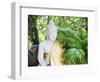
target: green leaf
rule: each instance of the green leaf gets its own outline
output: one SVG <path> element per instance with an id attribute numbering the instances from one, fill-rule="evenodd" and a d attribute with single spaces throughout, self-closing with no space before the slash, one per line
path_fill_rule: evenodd
<path id="1" fill-rule="evenodd" d="M 72 48 L 70 49 L 69 49 L 66 51 L 64 53 L 65 62 L 67 62 L 67 64 L 82 64 L 86 63 L 85 56 L 85 54 L 83 50 L 81 49 Z"/>

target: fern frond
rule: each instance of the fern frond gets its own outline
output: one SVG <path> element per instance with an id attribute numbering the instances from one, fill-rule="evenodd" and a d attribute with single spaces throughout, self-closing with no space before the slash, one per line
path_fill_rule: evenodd
<path id="1" fill-rule="evenodd" d="M 81 40 L 80 37 L 77 36 L 74 31 L 68 28 L 64 29 L 60 28 L 58 28 L 58 38 L 56 39 L 62 39 L 62 41 L 66 41 L 69 47 L 82 48 L 81 44 Z M 60 37 L 62 38 L 59 38 Z"/>
<path id="2" fill-rule="evenodd" d="M 85 56 L 85 54 L 83 50 L 81 49 L 72 48 L 64 52 L 65 64 L 82 64 L 86 63 Z"/>

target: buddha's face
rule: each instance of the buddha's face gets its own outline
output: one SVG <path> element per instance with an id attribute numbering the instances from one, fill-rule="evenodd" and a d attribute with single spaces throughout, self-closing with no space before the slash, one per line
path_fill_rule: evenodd
<path id="1" fill-rule="evenodd" d="M 51 20 L 48 25 L 46 30 L 47 40 L 55 41 L 57 36 L 57 28 L 53 21 Z"/>

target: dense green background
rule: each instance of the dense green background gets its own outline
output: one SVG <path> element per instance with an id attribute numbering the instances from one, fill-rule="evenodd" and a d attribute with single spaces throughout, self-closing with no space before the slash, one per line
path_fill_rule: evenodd
<path id="1" fill-rule="evenodd" d="M 87 17 L 83 17 L 67 16 L 46 16 L 28 15 L 28 46 L 29 50 L 32 46 L 33 45 L 37 45 L 42 41 L 46 40 L 46 28 L 50 20 L 53 20 L 58 29 L 57 37 L 57 41 L 62 44 L 62 46 L 64 50 L 63 54 L 62 55 L 62 56 L 64 60 L 64 64 L 87 64 L 88 62 L 88 48 L 87 50 L 88 42 L 88 38 L 87 40 L 88 34 L 88 19 Z"/>

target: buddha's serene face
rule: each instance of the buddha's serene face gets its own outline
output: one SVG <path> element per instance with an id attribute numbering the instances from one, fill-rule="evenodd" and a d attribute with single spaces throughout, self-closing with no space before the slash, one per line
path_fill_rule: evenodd
<path id="1" fill-rule="evenodd" d="M 57 37 L 57 28 L 53 21 L 51 20 L 48 25 L 46 31 L 47 40 L 55 41 Z"/>

